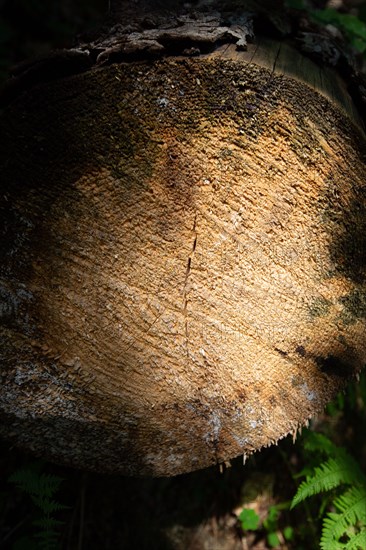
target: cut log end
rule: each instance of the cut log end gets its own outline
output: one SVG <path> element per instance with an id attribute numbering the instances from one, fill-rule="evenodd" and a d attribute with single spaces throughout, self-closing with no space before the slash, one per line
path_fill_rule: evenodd
<path id="1" fill-rule="evenodd" d="M 7 108 L 2 117 L 5 140 L 11 151 L 2 174 L 1 351 L 0 433 L 18 444 L 57 461 L 86 468 L 135 475 L 173 475 L 224 462 L 238 455 L 246 456 L 296 430 L 321 409 L 365 365 L 366 347 L 364 135 L 346 94 L 336 81 L 326 84 L 307 70 L 302 82 L 273 48 L 238 52 L 225 48 L 221 52 L 188 60 L 180 57 L 106 67 L 35 88 Z"/>

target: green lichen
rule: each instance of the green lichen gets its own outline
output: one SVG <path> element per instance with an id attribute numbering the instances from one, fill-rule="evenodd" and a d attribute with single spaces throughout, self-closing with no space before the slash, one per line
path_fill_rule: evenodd
<path id="1" fill-rule="evenodd" d="M 346 324 L 353 324 L 358 320 L 366 318 L 366 290 L 356 289 L 340 299 L 340 302 L 344 308 L 341 317 L 342 321 Z"/>
<path id="2" fill-rule="evenodd" d="M 311 303 L 308 310 L 311 318 L 314 319 L 314 318 L 328 315 L 331 305 L 331 301 L 328 300 L 323 297 L 316 297 Z"/>

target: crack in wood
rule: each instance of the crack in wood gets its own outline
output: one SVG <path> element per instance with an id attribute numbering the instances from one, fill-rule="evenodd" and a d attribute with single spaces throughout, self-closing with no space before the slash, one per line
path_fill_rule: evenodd
<path id="1" fill-rule="evenodd" d="M 273 67 L 271 73 L 271 78 L 272 78 L 275 72 L 276 66 L 277 63 L 280 55 L 281 51 L 282 44 L 279 44 L 279 46 L 273 63 Z"/>
<path id="2" fill-rule="evenodd" d="M 185 330 L 186 346 L 186 350 L 187 358 L 189 355 L 189 342 L 188 319 L 188 307 L 187 286 L 191 271 L 192 260 L 196 249 L 197 243 L 197 212 L 195 215 L 192 230 L 194 234 L 194 238 L 192 246 L 192 250 L 189 258 L 188 256 L 186 273 L 183 290 L 183 310 L 185 318 Z"/>

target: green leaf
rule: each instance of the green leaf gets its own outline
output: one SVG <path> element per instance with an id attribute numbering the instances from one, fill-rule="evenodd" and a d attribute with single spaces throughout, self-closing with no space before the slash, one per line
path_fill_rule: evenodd
<path id="1" fill-rule="evenodd" d="M 272 522 L 278 521 L 277 520 L 279 515 L 279 511 L 277 507 L 278 506 L 271 506 L 269 509 L 268 513 L 268 517 L 267 519 Z"/>
<path id="2" fill-rule="evenodd" d="M 366 50 L 366 42 L 364 39 L 355 37 L 357 38 L 351 38 L 351 43 L 354 48 L 361 53 L 364 53 Z"/>
<path id="3" fill-rule="evenodd" d="M 338 11 L 332 8 L 325 8 L 327 9 L 319 10 L 309 10 L 310 15 L 315 19 L 321 22 L 326 24 L 331 23 L 336 23 L 339 21 L 339 17 L 340 15 Z"/>
<path id="4" fill-rule="evenodd" d="M 293 539 L 294 535 L 294 531 L 292 527 L 290 526 L 288 526 L 283 529 L 283 534 L 284 538 L 288 541 L 290 541 Z"/>
<path id="5" fill-rule="evenodd" d="M 280 541 L 276 533 L 274 532 L 270 532 L 272 533 L 268 533 L 267 537 L 267 541 L 271 548 L 274 548 L 280 545 Z"/>
<path id="6" fill-rule="evenodd" d="M 362 21 L 355 15 L 340 13 L 333 9 L 330 8 L 322 10 L 311 10 L 310 13 L 313 19 L 321 22 L 325 24 L 334 24 L 347 34 L 351 44 L 360 52 L 364 52 L 366 48 L 365 41 L 366 43 L 366 23 Z"/>
<path id="7" fill-rule="evenodd" d="M 270 506 L 268 510 L 268 514 L 266 518 L 263 522 L 263 525 L 266 530 L 270 532 L 276 530 L 277 526 L 277 521 L 280 513 L 278 508 L 275 504 L 274 506 Z"/>
<path id="8" fill-rule="evenodd" d="M 339 21 L 339 25 L 343 27 L 347 31 L 361 38 L 366 39 L 366 24 L 359 20 L 356 16 L 348 14 L 339 14 L 338 21 Z"/>
<path id="9" fill-rule="evenodd" d="M 254 510 L 244 508 L 240 514 L 239 517 L 240 523 L 241 521 L 241 526 L 243 530 L 257 530 L 259 523 L 259 517 Z"/>

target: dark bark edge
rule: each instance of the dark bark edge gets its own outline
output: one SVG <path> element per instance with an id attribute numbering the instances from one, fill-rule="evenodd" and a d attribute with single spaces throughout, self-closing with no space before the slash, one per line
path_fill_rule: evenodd
<path id="1" fill-rule="evenodd" d="M 309 22 L 303 13 L 279 10 L 278 2 L 268 9 L 265 2 L 245 2 L 248 7 L 257 7 L 249 11 L 243 8 L 243 2 L 224 1 L 212 2 L 202 0 L 199 5 L 174 3 L 175 12 L 169 11 L 154 1 L 154 9 L 139 9 L 139 4 L 129 4 L 124 13 L 126 22 L 122 22 L 123 2 L 111 13 L 105 26 L 93 37 L 82 37 L 75 48 L 56 50 L 46 56 L 23 63 L 14 68 L 10 78 L 0 92 L 0 107 L 6 106 L 22 93 L 39 84 L 79 74 L 109 64 L 125 62 L 133 62 L 172 56 L 183 56 L 190 57 L 210 53 L 224 44 L 235 44 L 238 49 L 245 50 L 248 42 L 255 42 L 255 36 L 262 34 L 289 42 L 304 54 L 321 66 L 329 66 L 335 69 L 345 82 L 364 123 L 366 107 L 366 76 L 360 72 L 357 60 L 344 42 L 335 37 L 324 28 Z"/>

